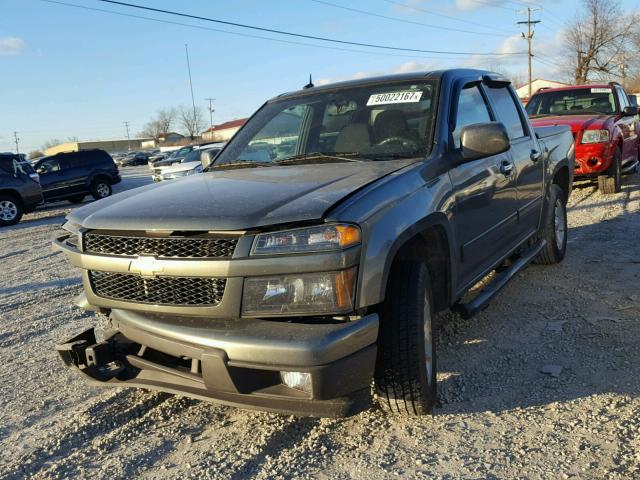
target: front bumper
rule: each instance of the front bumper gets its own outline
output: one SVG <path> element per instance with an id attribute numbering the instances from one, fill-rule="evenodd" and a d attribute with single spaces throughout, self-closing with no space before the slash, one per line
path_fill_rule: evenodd
<path id="1" fill-rule="evenodd" d="M 379 316 L 372 314 L 353 322 L 334 324 L 293 323 L 252 319 L 204 319 L 142 314 L 120 310 L 111 312 L 111 321 L 116 328 L 100 343 L 91 328 L 55 347 L 66 364 L 81 371 L 90 381 L 103 385 L 148 388 L 231 405 L 290 414 L 337 417 L 349 415 L 369 406 L 369 389 L 375 363 Z M 284 371 L 311 373 L 312 383 L 311 392 L 306 392 L 288 387 L 281 382 L 279 374 Z"/>
<path id="2" fill-rule="evenodd" d="M 574 174 L 577 176 L 589 176 L 603 174 L 610 167 L 613 157 L 614 150 L 610 144 L 606 143 L 585 144 L 577 143 L 575 150 L 575 167 Z"/>

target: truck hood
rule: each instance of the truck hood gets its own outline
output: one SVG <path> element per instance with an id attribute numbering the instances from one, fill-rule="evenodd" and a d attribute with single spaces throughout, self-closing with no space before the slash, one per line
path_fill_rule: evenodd
<path id="1" fill-rule="evenodd" d="M 606 129 L 610 119 L 614 118 L 610 115 L 600 115 L 589 114 L 585 115 L 565 115 L 553 116 L 533 117 L 529 119 L 534 127 L 566 125 L 570 127 L 572 132 L 575 133 L 582 130 L 591 129 Z"/>
<path id="2" fill-rule="evenodd" d="M 242 230 L 271 225 L 323 219 L 324 213 L 351 193 L 373 182 L 416 161 L 416 159 L 401 160 L 372 162 L 353 162 L 291 166 L 262 167 L 210 172 L 186 177 L 175 181 L 158 183 L 131 190 L 100 200 L 74 211 L 68 216 L 68 220 L 89 229 L 146 230 Z"/>

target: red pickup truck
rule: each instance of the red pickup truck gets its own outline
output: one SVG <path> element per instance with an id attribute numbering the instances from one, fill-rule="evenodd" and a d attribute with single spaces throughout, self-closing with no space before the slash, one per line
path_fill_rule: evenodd
<path id="1" fill-rule="evenodd" d="M 605 84 L 573 86 L 540 90 L 533 95 L 526 106 L 526 110 L 534 127 L 557 125 L 566 125 L 571 128 L 575 142 L 575 176 L 597 178 L 599 190 L 603 193 L 615 193 L 621 190 L 621 174 L 636 170 L 640 158 L 639 135 L 640 127 L 638 109 L 619 84 L 614 82 Z"/>

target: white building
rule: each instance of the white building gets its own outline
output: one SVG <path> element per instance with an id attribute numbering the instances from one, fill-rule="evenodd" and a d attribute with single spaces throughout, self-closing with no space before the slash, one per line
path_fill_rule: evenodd
<path id="1" fill-rule="evenodd" d="M 531 90 L 532 94 L 536 92 L 542 88 L 556 88 L 560 87 L 569 86 L 569 84 L 564 83 L 550 80 L 542 79 L 534 79 L 531 83 Z M 528 83 L 516 89 L 516 93 L 521 100 L 527 100 L 529 94 Z"/>

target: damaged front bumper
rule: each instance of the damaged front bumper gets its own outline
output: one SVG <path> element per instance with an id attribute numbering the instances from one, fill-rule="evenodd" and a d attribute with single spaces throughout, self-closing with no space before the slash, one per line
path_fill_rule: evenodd
<path id="1" fill-rule="evenodd" d="M 112 311 L 111 320 L 116 329 L 108 333 L 103 341 L 98 342 L 93 329 L 87 330 L 57 346 L 56 349 L 67 366 L 77 369 L 93 382 L 108 386 L 126 386 L 153 389 L 236 406 L 290 414 L 333 417 L 350 415 L 368 407 L 370 400 L 370 385 L 375 364 L 378 315 L 372 314 L 353 322 L 330 324 L 295 323 L 249 319 L 225 320 L 145 315 L 128 311 Z M 298 372 L 310 374 L 310 385 L 304 390 L 288 386 L 282 381 L 281 372 Z"/>

